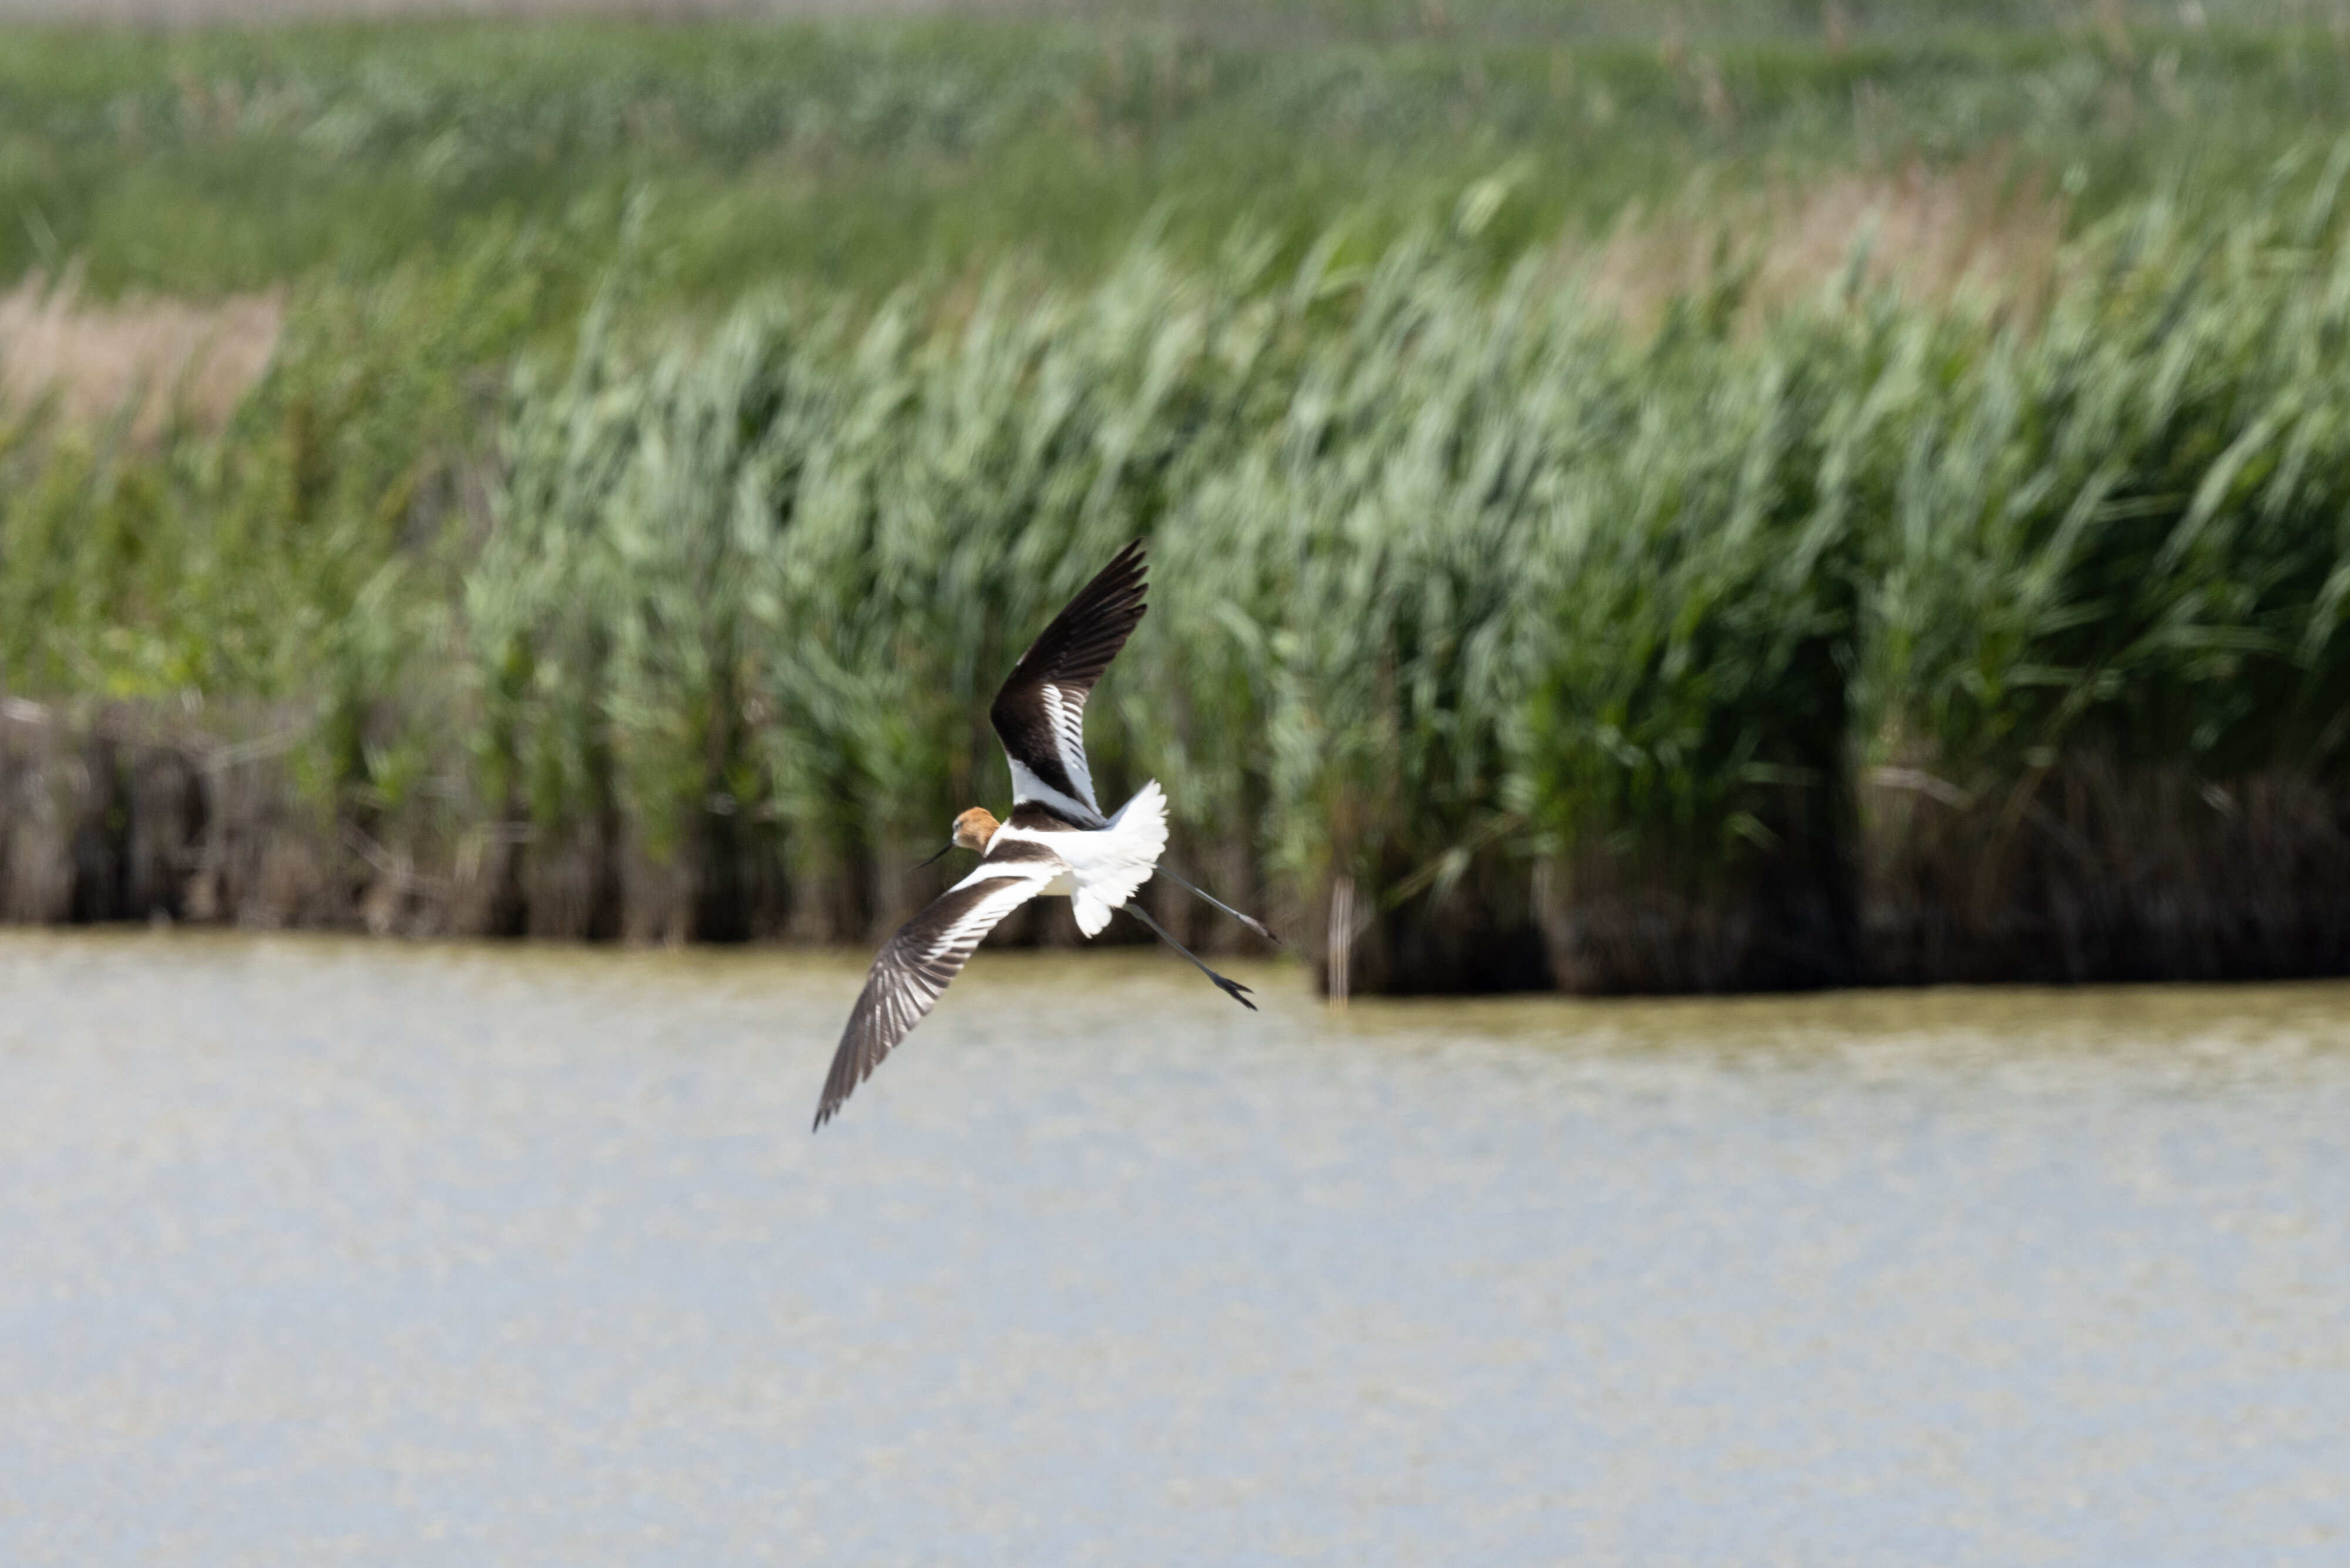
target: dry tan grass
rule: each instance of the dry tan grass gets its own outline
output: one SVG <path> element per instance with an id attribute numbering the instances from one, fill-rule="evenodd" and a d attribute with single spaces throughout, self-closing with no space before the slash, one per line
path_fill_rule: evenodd
<path id="1" fill-rule="evenodd" d="M 0 403 L 20 408 L 50 395 L 68 421 L 87 421 L 109 418 L 137 400 L 136 423 L 143 431 L 156 429 L 174 406 L 189 417 L 214 424 L 223 421 L 266 369 L 284 321 L 285 304 L 281 294 L 235 296 L 209 305 L 146 297 L 101 306 L 83 303 L 70 285 L 53 287 L 33 277 L 0 297 Z"/>
<path id="2" fill-rule="evenodd" d="M 1762 313 L 1814 299 L 1844 280 L 1858 259 L 1866 284 L 1891 286 L 1911 301 L 1940 304 L 1969 296 L 1996 306 L 2031 310 L 2044 299 L 2055 275 L 2065 219 L 2065 205 L 2036 184 L 2017 184 L 1989 165 L 1931 173 L 1914 166 L 1895 177 L 1851 174 L 1808 187 L 1692 200 L 1663 213 L 1630 215 L 1599 245 L 1568 252 L 1595 297 L 1614 304 L 1633 320 L 1652 321 L 1670 300 L 1708 288 L 1729 269 L 1748 269 L 1745 304 Z"/>

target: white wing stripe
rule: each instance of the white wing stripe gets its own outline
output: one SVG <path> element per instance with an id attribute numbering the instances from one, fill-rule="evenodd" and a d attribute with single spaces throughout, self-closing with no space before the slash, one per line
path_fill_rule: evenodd
<path id="1" fill-rule="evenodd" d="M 1040 688 L 1064 771 L 1086 805 L 1098 817 L 1099 808 L 1090 776 L 1084 740 L 1085 691 L 1071 692 L 1049 681 Z"/>
<path id="2" fill-rule="evenodd" d="M 1096 805 L 1076 799 L 1046 784 L 1023 763 L 1007 753 L 1013 781 L 1014 805 L 1035 802 L 1049 806 L 1071 821 L 1098 826 L 1104 820 Z"/>

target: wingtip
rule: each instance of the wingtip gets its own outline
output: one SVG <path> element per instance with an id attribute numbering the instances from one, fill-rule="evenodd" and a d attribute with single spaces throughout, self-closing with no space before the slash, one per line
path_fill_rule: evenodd
<path id="1" fill-rule="evenodd" d="M 1123 546 L 1097 576 L 1106 576 L 1117 572 L 1129 578 L 1128 585 L 1131 591 L 1139 592 L 1147 588 L 1148 541 L 1138 537 Z"/>

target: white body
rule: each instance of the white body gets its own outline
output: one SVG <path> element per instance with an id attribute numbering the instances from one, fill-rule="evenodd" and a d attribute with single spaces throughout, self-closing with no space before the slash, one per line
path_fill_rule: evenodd
<path id="1" fill-rule="evenodd" d="M 1071 868 L 1058 882 L 1066 886 L 1080 931 L 1091 938 L 1106 927 L 1112 911 L 1130 899 L 1151 875 L 1167 844 L 1166 799 L 1155 780 L 1149 783 L 1112 815 L 1103 830 L 1054 835 L 1064 842 L 1053 846 Z"/>
<path id="2" fill-rule="evenodd" d="M 1033 865 L 1041 883 L 1033 895 L 1070 897 L 1078 929 L 1089 938 L 1101 932 L 1114 909 L 1125 904 L 1150 877 L 1167 843 L 1166 800 L 1156 780 L 1148 783 L 1098 829 L 1037 831 L 1007 825 L 999 828 L 988 845 L 991 855 L 1002 845 L 1033 844 L 1049 852 L 1055 860 L 1014 863 L 1022 871 Z M 1014 866 L 983 864 L 964 884 L 1003 877 Z"/>

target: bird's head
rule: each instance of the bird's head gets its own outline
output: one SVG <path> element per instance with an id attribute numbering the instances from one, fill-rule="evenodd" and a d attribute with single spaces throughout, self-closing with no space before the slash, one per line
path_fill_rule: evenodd
<path id="1" fill-rule="evenodd" d="M 963 812 L 954 819 L 951 836 L 953 846 L 969 849 L 983 851 L 1001 825 L 985 808 L 974 807 Z"/>

